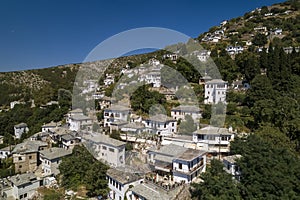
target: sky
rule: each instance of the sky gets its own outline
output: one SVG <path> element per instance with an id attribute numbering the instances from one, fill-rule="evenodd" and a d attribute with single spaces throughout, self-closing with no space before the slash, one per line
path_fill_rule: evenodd
<path id="1" fill-rule="evenodd" d="M 121 32 L 136 28 L 147 27 L 158 27 L 171 29 L 182 33 L 194 38 L 211 27 L 219 24 L 221 21 L 244 15 L 245 13 L 262 6 L 282 2 L 283 0 L 225 0 L 216 1 L 185 0 L 180 1 L 158 0 L 153 0 L 149 1 L 143 0 L 36 0 L 0 0 L 0 72 L 49 67 L 65 64 L 82 62 L 86 57 L 98 44 L 111 37 Z"/>

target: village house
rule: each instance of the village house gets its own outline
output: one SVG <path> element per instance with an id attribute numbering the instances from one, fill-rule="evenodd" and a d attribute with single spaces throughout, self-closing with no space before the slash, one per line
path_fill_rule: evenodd
<path id="1" fill-rule="evenodd" d="M 103 97 L 99 100 L 99 104 L 100 110 L 105 109 L 110 107 L 115 100 L 115 98 L 111 97 L 103 96 L 105 97 Z"/>
<path id="2" fill-rule="evenodd" d="M 42 164 L 42 168 L 44 176 L 45 175 L 53 175 L 55 176 L 59 174 L 59 170 L 58 167 L 61 162 L 62 158 L 71 154 L 72 154 L 72 150 L 67 150 L 62 148 L 54 147 L 52 148 L 51 148 L 40 151 L 40 160 Z"/>
<path id="3" fill-rule="evenodd" d="M 41 180 L 40 180 L 32 173 L 26 173 L 24 174 L 18 174 L 9 178 L 8 178 L 4 181 L 6 182 L 6 186 L 2 191 L 2 195 L 4 199 L 11 199 L 28 200 L 33 199 L 34 196 L 37 195 L 37 189 L 42 185 Z"/>
<path id="4" fill-rule="evenodd" d="M 175 107 L 171 109 L 171 117 L 176 120 L 180 120 L 178 119 L 184 120 L 186 115 L 190 115 L 193 118 L 194 122 L 199 122 L 200 119 L 202 115 L 201 116 L 200 108 L 195 106 L 184 105 L 180 105 L 180 106 Z"/>
<path id="5" fill-rule="evenodd" d="M 193 133 L 193 141 L 198 144 L 196 145 L 200 148 L 210 153 L 225 153 L 229 152 L 230 144 L 230 142 L 234 140 L 234 133 L 230 132 L 227 128 L 222 128 L 210 126 L 207 126 L 207 127 L 197 130 Z"/>
<path id="6" fill-rule="evenodd" d="M 6 146 L 8 147 L 5 147 L 1 149 L 0 150 L 0 159 L 4 159 L 8 158 L 11 154 L 12 148 L 14 147 L 10 146 Z"/>
<path id="7" fill-rule="evenodd" d="M 20 139 L 23 133 L 27 133 L 29 131 L 28 127 L 26 123 L 22 123 L 18 124 L 14 126 L 14 131 L 15 137 L 16 139 Z"/>
<path id="8" fill-rule="evenodd" d="M 220 79 L 212 79 L 211 81 L 207 81 L 205 84 L 205 98 L 204 103 L 207 104 L 216 104 L 220 102 L 225 103 L 226 103 L 226 94 L 228 87 L 228 82 Z"/>
<path id="9" fill-rule="evenodd" d="M 54 122 L 49 122 L 51 123 L 45 124 L 42 126 L 42 132 L 53 132 L 58 125 L 58 124 Z"/>
<path id="10" fill-rule="evenodd" d="M 40 156 L 39 151 L 43 150 L 48 148 L 48 144 L 44 142 L 40 141 L 31 141 L 29 140 L 22 143 L 16 145 L 12 152 L 13 158 L 13 162 L 15 165 L 15 172 L 19 173 L 32 172 L 37 169 L 37 168 L 40 163 L 39 154 Z"/>
<path id="11" fill-rule="evenodd" d="M 98 133 L 91 135 L 93 134 L 85 135 L 83 137 L 84 141 L 83 143 L 93 156 L 97 159 L 103 161 L 113 167 L 121 167 L 125 165 L 125 145 L 126 143 L 109 137 L 100 133 Z"/>
<path id="12" fill-rule="evenodd" d="M 111 105 L 111 107 L 104 110 L 104 127 L 109 127 L 112 125 L 110 124 L 117 121 L 126 122 L 130 119 L 129 118 L 131 109 L 127 107 L 120 105 Z"/>
<path id="13" fill-rule="evenodd" d="M 223 157 L 224 170 L 228 173 L 232 175 L 236 180 L 240 180 L 241 172 L 239 167 L 237 166 L 236 161 L 241 158 L 241 155 L 237 154 L 235 155 L 227 156 Z"/>
<path id="14" fill-rule="evenodd" d="M 71 117 L 75 115 L 83 115 L 83 110 L 79 108 L 75 109 L 74 109 L 70 111 L 66 114 L 66 122 L 69 123 L 70 116 Z"/>
<path id="15" fill-rule="evenodd" d="M 124 124 L 121 128 L 121 131 L 127 133 L 132 134 L 136 135 L 134 134 L 139 134 L 145 131 L 145 125 L 143 123 L 139 122 L 131 122 L 133 123 L 129 123 L 125 125 Z"/>
<path id="16" fill-rule="evenodd" d="M 39 132 L 37 133 L 36 133 L 29 138 L 31 141 L 35 141 L 39 140 L 45 142 L 50 142 L 52 134 L 54 133 L 52 132 Z"/>
<path id="17" fill-rule="evenodd" d="M 232 55 L 242 53 L 244 50 L 244 48 L 240 46 L 229 46 L 225 49 L 228 53 L 228 54 Z"/>
<path id="18" fill-rule="evenodd" d="M 205 71 L 205 75 L 199 79 L 199 84 L 201 85 L 205 85 L 205 83 L 212 80 L 212 78 L 210 76 L 209 77 Z"/>
<path id="19" fill-rule="evenodd" d="M 76 114 L 78 115 L 74 115 L 70 116 L 69 121 L 69 129 L 73 131 L 78 131 L 83 130 L 90 131 L 92 130 L 93 120 L 87 116 L 86 116 L 82 114 Z"/>
<path id="20" fill-rule="evenodd" d="M 59 138 L 61 143 L 61 147 L 65 149 L 73 149 L 75 145 L 77 145 L 81 142 L 81 138 L 78 132 L 74 131 L 73 131 L 71 132 L 70 132 L 66 134 L 60 135 Z"/>
<path id="21" fill-rule="evenodd" d="M 126 197 L 126 192 L 127 192 L 129 188 L 133 187 L 143 182 L 143 178 L 138 175 L 128 172 L 126 172 L 126 169 L 122 170 L 117 169 L 113 168 L 109 168 L 106 173 L 108 182 L 108 186 L 110 190 L 109 195 L 109 199 L 114 200 L 124 200 Z"/>
<path id="22" fill-rule="evenodd" d="M 177 132 L 177 120 L 162 114 L 158 114 L 150 117 L 151 118 L 143 119 L 142 123 L 144 124 L 147 131 L 154 134 L 162 136 L 169 136 Z"/>
<path id="23" fill-rule="evenodd" d="M 170 144 L 161 147 L 160 149 L 153 148 L 148 150 L 148 158 L 149 164 L 154 172 L 161 176 L 170 175 L 172 176 L 175 182 L 179 182 L 183 181 L 187 183 L 191 182 L 201 173 L 205 171 L 206 167 L 206 152 L 194 149 L 190 149 L 180 146 L 174 144 Z"/>
<path id="24" fill-rule="evenodd" d="M 110 74 L 106 74 L 106 78 L 104 80 L 104 85 L 107 86 L 108 86 L 114 83 L 114 75 Z"/>

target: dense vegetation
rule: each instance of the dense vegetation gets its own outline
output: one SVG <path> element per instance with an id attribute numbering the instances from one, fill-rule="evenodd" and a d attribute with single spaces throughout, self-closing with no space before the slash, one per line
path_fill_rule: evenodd
<path id="1" fill-rule="evenodd" d="M 63 162 L 60 164 L 59 169 L 62 176 L 62 180 L 61 185 L 67 188 L 70 188 L 76 190 L 81 186 L 85 186 L 87 190 L 87 196 L 92 197 L 101 195 L 107 197 L 108 189 L 106 178 L 106 171 L 109 167 L 97 160 L 87 151 L 85 147 L 81 146 L 75 146 L 71 155 L 63 159 Z"/>

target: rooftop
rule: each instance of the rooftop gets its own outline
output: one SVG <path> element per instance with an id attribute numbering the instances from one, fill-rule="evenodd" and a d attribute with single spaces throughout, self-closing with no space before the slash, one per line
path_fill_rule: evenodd
<path id="1" fill-rule="evenodd" d="M 18 187 L 19 186 L 30 183 L 31 182 L 38 179 L 37 178 L 33 173 L 25 173 L 23 174 L 18 174 L 14 176 L 11 177 L 10 180 L 14 185 Z"/>
<path id="2" fill-rule="evenodd" d="M 87 116 L 79 114 L 76 114 L 70 117 L 70 119 L 77 121 L 89 120 L 93 120 Z"/>
<path id="3" fill-rule="evenodd" d="M 154 152 L 160 154 L 162 154 L 172 156 L 177 156 L 181 154 L 187 150 L 187 148 L 177 145 L 173 144 L 169 144 L 169 145 L 162 146 L 160 149 L 156 149 L 156 148 L 149 149 L 149 151 Z"/>
<path id="4" fill-rule="evenodd" d="M 38 152 L 40 147 L 44 146 L 48 146 L 49 145 L 45 142 L 39 141 L 31 141 L 29 140 L 22 143 L 18 144 L 17 144 L 15 148 L 13 149 L 12 153 L 23 153 Z"/>
<path id="5" fill-rule="evenodd" d="M 124 185 L 125 184 L 130 183 L 136 181 L 143 178 L 141 178 L 141 177 L 136 174 L 131 173 L 124 171 L 118 170 L 114 168 L 111 168 L 107 170 L 106 174 L 110 177 Z"/>
<path id="6" fill-rule="evenodd" d="M 140 129 L 146 128 L 145 127 L 145 125 L 139 122 L 132 122 L 134 123 L 129 123 L 123 126 L 123 128 Z"/>
<path id="7" fill-rule="evenodd" d="M 22 128 L 27 127 L 27 124 L 25 123 L 21 123 L 14 126 L 16 128 Z"/>
<path id="8" fill-rule="evenodd" d="M 239 160 L 242 156 L 238 154 L 237 154 L 235 155 L 234 155 L 223 157 L 223 160 L 225 160 L 231 163 L 235 163 L 238 158 Z"/>
<path id="9" fill-rule="evenodd" d="M 56 123 L 52 121 L 53 122 L 47 123 L 49 124 L 45 124 L 41 127 L 56 127 L 57 125 L 57 123 Z"/>
<path id="10" fill-rule="evenodd" d="M 233 134 L 229 132 L 228 129 L 224 128 L 222 128 L 211 126 L 207 126 L 207 127 L 200 129 L 194 132 L 194 133 L 204 135 L 215 135 L 226 134 L 230 135 Z"/>
<path id="11" fill-rule="evenodd" d="M 150 116 L 150 119 L 147 120 L 149 120 L 157 122 L 162 122 L 177 121 L 172 118 L 166 115 L 162 114 L 157 114 L 159 115 Z"/>
<path id="12" fill-rule="evenodd" d="M 75 109 L 72 110 L 68 112 L 70 113 L 74 113 L 72 114 L 79 113 L 83 113 L 83 110 L 79 108 Z"/>
<path id="13" fill-rule="evenodd" d="M 105 111 L 127 111 L 132 110 L 128 107 L 127 107 L 120 105 L 114 104 L 109 108 L 105 109 Z"/>
<path id="14" fill-rule="evenodd" d="M 110 137 L 100 133 L 96 133 L 98 134 L 89 135 L 85 135 L 83 136 L 84 138 L 85 139 L 95 143 L 99 143 L 106 144 L 117 147 L 120 146 L 122 146 L 126 144 L 127 143 L 111 138 Z"/>
<path id="15" fill-rule="evenodd" d="M 205 151 L 202 151 L 194 149 L 187 149 L 186 151 L 181 154 L 178 158 L 179 160 L 183 160 L 190 161 L 197 157 L 206 153 Z"/>
<path id="16" fill-rule="evenodd" d="M 200 110 L 200 108 L 195 106 L 183 105 L 182 105 L 172 108 L 172 111 L 180 111 L 195 112 L 199 112 Z"/>
<path id="17" fill-rule="evenodd" d="M 211 80 L 206 82 L 206 84 L 220 83 L 229 83 L 226 81 L 221 80 L 223 79 L 213 79 Z"/>
<path id="18" fill-rule="evenodd" d="M 54 147 L 52 148 L 40 151 L 41 156 L 42 156 L 47 159 L 50 160 L 56 159 L 57 158 L 61 158 L 68 155 L 72 154 L 72 152 L 73 151 L 64 149 L 62 148 Z"/>

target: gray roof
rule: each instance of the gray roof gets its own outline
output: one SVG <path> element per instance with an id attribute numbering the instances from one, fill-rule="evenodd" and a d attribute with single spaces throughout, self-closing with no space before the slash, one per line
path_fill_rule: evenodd
<path id="1" fill-rule="evenodd" d="M 134 123 L 129 123 L 123 126 L 123 128 L 140 129 L 146 128 L 144 127 L 146 126 L 142 123 L 138 122 L 132 122 Z"/>
<path id="2" fill-rule="evenodd" d="M 76 114 L 72 116 L 69 118 L 76 121 L 93 120 L 87 116 L 79 114 Z"/>
<path id="3" fill-rule="evenodd" d="M 105 111 L 123 111 L 123 112 L 127 111 L 127 112 L 131 110 L 129 107 L 127 107 L 120 105 L 114 104 L 109 108 L 105 109 Z"/>
<path id="4" fill-rule="evenodd" d="M 56 123 L 52 121 L 53 122 L 47 123 L 49 124 L 45 124 L 41 127 L 56 127 L 57 125 L 57 123 Z"/>
<path id="5" fill-rule="evenodd" d="M 32 141 L 28 140 L 30 141 L 26 141 L 22 143 L 16 145 L 16 146 L 12 152 L 13 153 L 23 153 L 38 152 L 40 147 L 44 146 L 44 147 L 49 145 L 45 142 L 39 141 Z"/>
<path id="6" fill-rule="evenodd" d="M 141 178 L 141 177 L 136 174 L 131 173 L 124 171 L 119 170 L 112 168 L 111 168 L 107 170 L 106 174 L 113 179 L 124 185 L 125 184 L 130 183 L 136 181 L 143 178 Z"/>
<path id="7" fill-rule="evenodd" d="M 228 129 L 224 128 L 222 128 L 211 126 L 207 126 L 207 127 L 200 129 L 194 132 L 194 133 L 204 135 L 216 135 L 225 134 L 229 135 L 233 134 L 229 132 Z"/>
<path id="8" fill-rule="evenodd" d="M 176 195 L 179 193 L 182 188 L 182 186 L 176 188 L 176 189 L 168 191 L 168 192 L 154 185 L 155 184 L 141 183 L 143 184 L 139 184 L 130 189 L 133 193 L 138 194 L 138 195 L 143 197 L 147 200 L 168 200 L 175 199 Z"/>
<path id="9" fill-rule="evenodd" d="M 41 156 L 49 160 L 51 160 L 64 157 L 65 156 L 72 154 L 72 152 L 73 151 L 64 149 L 62 148 L 54 147 L 52 148 L 40 151 Z"/>
<path id="10" fill-rule="evenodd" d="M 173 144 L 169 144 L 169 145 L 162 146 L 159 150 L 155 149 L 149 149 L 149 151 L 154 152 L 160 154 L 168 155 L 170 156 L 174 156 L 174 157 L 179 155 L 186 151 L 187 149 L 187 148 L 177 145 Z"/>
<path id="11" fill-rule="evenodd" d="M 221 80 L 223 79 L 213 79 L 211 80 L 206 82 L 206 84 L 220 83 L 229 83 L 226 81 Z"/>
<path id="12" fill-rule="evenodd" d="M 164 122 L 162 123 L 172 121 L 177 121 L 172 118 L 166 115 L 162 114 L 156 114 L 158 115 L 150 116 L 150 119 L 147 120 L 149 120 L 157 122 Z"/>
<path id="13" fill-rule="evenodd" d="M 69 113 L 83 113 L 83 110 L 79 108 L 69 111 Z"/>
<path id="14" fill-rule="evenodd" d="M 185 105 L 182 105 L 172 108 L 172 111 L 180 111 L 195 112 L 200 112 L 200 108 L 195 106 Z"/>
<path id="15" fill-rule="evenodd" d="M 62 135 L 61 138 L 68 141 L 76 139 L 76 137 L 70 133 L 68 134 Z"/>
<path id="16" fill-rule="evenodd" d="M 111 138 L 110 137 L 100 133 L 96 133 L 98 134 L 88 135 L 84 135 L 83 138 L 92 142 L 97 143 L 105 144 L 109 145 L 114 146 L 116 147 L 125 145 L 127 143 Z"/>
<path id="17" fill-rule="evenodd" d="M 203 151 L 202 151 L 194 149 L 188 149 L 180 155 L 177 159 L 179 160 L 183 160 L 190 161 L 196 158 L 201 155 L 205 154 L 207 152 Z"/>
<path id="18" fill-rule="evenodd" d="M 235 163 L 238 158 L 239 160 L 242 156 L 238 154 L 237 154 L 235 155 L 234 155 L 223 157 L 223 160 L 225 160 L 231 163 Z"/>
<path id="19" fill-rule="evenodd" d="M 26 173 L 22 174 L 19 174 L 11 177 L 10 180 L 14 185 L 18 187 L 19 186 L 30 183 L 33 181 L 34 181 L 38 178 L 32 173 Z"/>
<path id="20" fill-rule="evenodd" d="M 21 123 L 14 126 L 16 128 L 20 128 L 27 127 L 27 124 L 25 123 Z"/>

